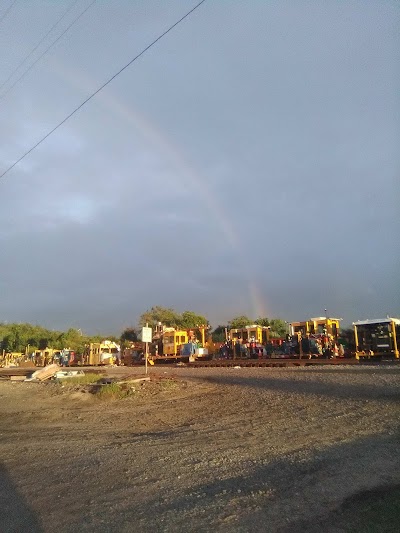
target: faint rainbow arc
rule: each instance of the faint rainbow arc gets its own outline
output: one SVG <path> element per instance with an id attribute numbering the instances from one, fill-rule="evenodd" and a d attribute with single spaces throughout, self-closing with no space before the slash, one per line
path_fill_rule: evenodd
<path id="1" fill-rule="evenodd" d="M 248 287 L 253 314 L 258 317 L 268 316 L 268 312 L 256 283 L 249 274 L 247 266 L 240 252 L 241 247 L 232 222 L 224 210 L 222 205 L 218 204 L 206 182 L 202 177 L 187 161 L 181 150 L 177 149 L 167 136 L 146 117 L 131 106 L 124 104 L 114 96 L 109 88 L 97 94 L 97 98 L 104 106 L 124 120 L 134 125 L 136 129 L 151 141 L 157 148 L 163 152 L 179 171 L 174 178 L 180 181 L 180 185 L 187 185 L 186 178 L 190 181 L 190 185 L 199 195 L 212 213 L 222 232 L 227 239 L 230 246 L 236 253 L 238 263 L 240 266 Z M 57 72 L 63 79 L 75 88 L 82 92 L 82 86 L 88 86 L 95 90 L 95 82 L 84 73 L 80 72 L 78 77 L 76 70 L 70 70 L 66 65 L 59 62 L 52 61 L 52 70 Z M 180 177 L 180 173 L 185 177 L 185 184 Z"/>

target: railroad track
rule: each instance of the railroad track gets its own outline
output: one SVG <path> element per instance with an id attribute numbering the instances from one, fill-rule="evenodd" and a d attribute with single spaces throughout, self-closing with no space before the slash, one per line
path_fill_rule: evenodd
<path id="1" fill-rule="evenodd" d="M 309 358 L 275 359 L 239 359 L 219 360 L 217 359 L 205 361 L 198 361 L 190 363 L 186 363 L 186 366 L 193 368 L 216 367 L 233 367 L 237 366 L 244 367 L 294 367 L 315 366 L 338 365 L 357 365 L 360 363 L 355 359 L 307 359 Z"/>
<path id="2" fill-rule="evenodd" d="M 307 359 L 309 358 L 273 359 L 215 359 L 200 361 L 180 363 L 170 360 L 162 362 L 174 366 L 177 364 L 190 368 L 231 367 L 273 367 L 277 368 L 319 366 L 335 366 L 342 365 L 351 366 L 355 365 L 360 366 L 380 366 L 393 365 L 400 366 L 400 359 L 379 361 L 373 360 L 360 362 L 354 358 L 348 359 Z M 130 368 L 143 367 L 145 363 L 141 362 L 133 365 L 113 367 L 104 366 L 98 367 L 85 366 L 81 367 L 71 367 L 71 369 L 80 369 L 85 372 L 102 374 L 106 372 L 110 369 L 122 373 Z M 12 376 L 27 376 L 40 367 L 25 368 L 21 367 L 13 368 L 0 368 L 0 380 L 9 378 Z M 156 367 L 159 366 L 156 362 Z"/>

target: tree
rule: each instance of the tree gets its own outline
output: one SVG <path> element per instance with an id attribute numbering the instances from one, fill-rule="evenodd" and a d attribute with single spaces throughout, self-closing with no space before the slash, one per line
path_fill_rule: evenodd
<path id="1" fill-rule="evenodd" d="M 98 342 L 105 337 L 95 336 L 90 337 L 82 334 L 81 330 L 71 328 L 65 332 L 50 330 L 39 326 L 26 323 L 18 324 L 8 324 L 0 323 L 0 352 L 3 350 L 17 352 L 24 352 L 29 347 L 29 353 L 37 349 L 53 348 L 57 349 L 68 348 L 79 352 L 83 351 L 85 344 L 92 342 Z"/>
<path id="2" fill-rule="evenodd" d="M 139 323 L 140 326 L 145 326 L 146 322 L 150 327 L 154 327 L 160 322 L 168 327 L 177 327 L 180 319 L 180 315 L 175 312 L 172 308 L 167 308 L 160 306 L 155 306 L 146 311 L 140 316 Z"/>
<path id="3" fill-rule="evenodd" d="M 195 328 L 201 326 L 208 326 L 208 320 L 203 316 L 195 313 L 191 311 L 184 311 L 181 316 L 179 320 L 178 327 L 185 329 L 190 329 Z"/>
<path id="4" fill-rule="evenodd" d="M 240 329 L 252 324 L 253 324 L 252 320 L 247 317 L 242 315 L 234 318 L 230 321 L 228 325 L 229 329 Z"/>
<path id="5" fill-rule="evenodd" d="M 258 318 L 257 318 L 254 323 L 261 326 L 266 327 L 270 326 L 270 320 L 266 317 L 260 318 L 262 317 Z"/>
<path id="6" fill-rule="evenodd" d="M 286 322 L 280 319 L 270 319 L 266 317 L 260 317 L 253 321 L 245 316 L 238 316 L 230 321 L 229 328 L 234 329 L 240 329 L 245 327 L 248 325 L 256 324 L 265 327 L 270 327 L 270 337 L 275 338 L 280 337 L 284 337 L 287 332 L 287 326 Z"/>
<path id="7" fill-rule="evenodd" d="M 173 308 L 166 308 L 159 306 L 155 306 L 141 315 L 138 325 L 143 326 L 147 323 L 149 326 L 154 328 L 159 322 L 168 327 L 187 329 L 195 328 L 203 325 L 208 326 L 208 322 L 207 318 L 192 311 L 185 311 L 181 314 L 177 313 Z"/>
<path id="8" fill-rule="evenodd" d="M 215 328 L 211 334 L 212 341 L 215 342 L 224 342 L 226 339 L 226 326 L 222 326 L 220 325 Z"/>
<path id="9" fill-rule="evenodd" d="M 270 336 L 273 338 L 284 337 L 288 333 L 287 328 L 287 323 L 284 321 L 280 319 L 271 319 L 270 322 Z"/>
<path id="10" fill-rule="evenodd" d="M 120 339 L 121 343 L 130 342 L 137 342 L 138 338 L 136 330 L 133 328 L 126 328 L 122 333 Z"/>

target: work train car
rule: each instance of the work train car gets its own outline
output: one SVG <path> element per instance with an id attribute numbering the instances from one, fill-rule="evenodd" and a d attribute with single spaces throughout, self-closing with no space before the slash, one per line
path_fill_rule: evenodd
<path id="1" fill-rule="evenodd" d="M 380 359 L 384 358 L 393 359 L 399 359 L 400 335 L 400 319 L 389 317 L 383 319 L 376 319 L 353 322 L 356 348 L 356 358 L 360 360 L 369 359 Z"/>
<path id="2" fill-rule="evenodd" d="M 322 336 L 324 335 L 333 340 L 337 341 L 339 335 L 340 323 L 340 319 L 336 318 L 318 317 L 302 322 L 294 322 L 289 325 L 291 335 L 301 334 L 302 338 L 309 336 Z"/>
<path id="3" fill-rule="evenodd" d="M 265 345 L 269 342 L 269 327 L 262 326 L 258 325 L 250 325 L 243 328 L 231 329 L 229 332 L 230 341 L 234 342 L 239 341 L 243 344 L 249 342 L 254 342 L 259 343 Z"/>

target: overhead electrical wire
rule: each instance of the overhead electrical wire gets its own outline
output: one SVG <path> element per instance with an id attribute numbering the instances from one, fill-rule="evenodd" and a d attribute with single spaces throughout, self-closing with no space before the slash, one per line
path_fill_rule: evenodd
<path id="1" fill-rule="evenodd" d="M 51 27 L 43 37 L 39 41 L 35 46 L 22 60 L 18 65 L 11 73 L 8 77 L 0 86 L 0 91 L 8 82 L 20 68 L 34 53 L 45 40 L 52 31 L 72 9 L 78 2 L 80 0 L 74 0 L 73 2 L 55 23 Z"/>
<path id="2" fill-rule="evenodd" d="M 93 0 L 63 31 L 44 51 L 14 82 L 9 88 L 0 95 L 0 100 L 4 99 L 4 98 L 17 84 L 20 80 L 24 78 L 29 71 L 41 60 L 56 43 L 60 40 L 79 19 L 88 11 L 97 0 Z"/>
<path id="3" fill-rule="evenodd" d="M 17 1 L 18 0 L 14 0 L 11 4 L 5 11 L 3 15 L 2 15 L 0 19 L 0 23 L 5 19 L 12 8 Z"/>
<path id="4" fill-rule="evenodd" d="M 0 179 L 4 177 L 7 173 L 42 143 L 60 127 L 65 123 L 79 110 L 95 96 L 133 63 L 143 55 L 159 41 L 188 17 L 207 0 L 202 0 L 155 39 L 111 77 L 95 91 L 89 96 L 77 107 L 53 128 L 9 167 L 0 175 Z"/>

